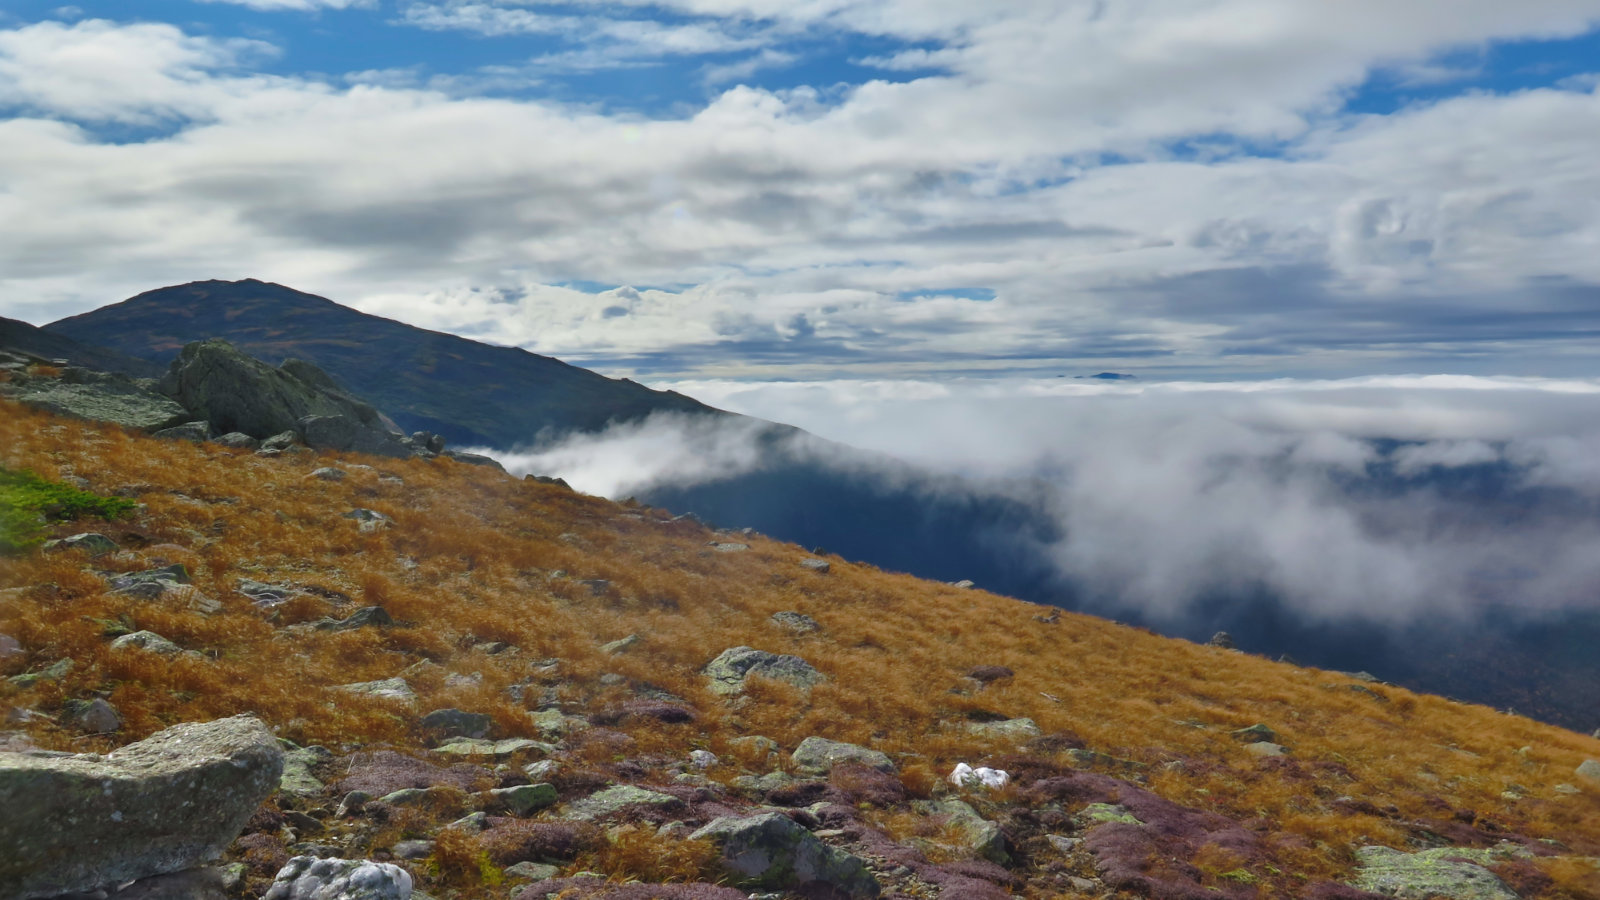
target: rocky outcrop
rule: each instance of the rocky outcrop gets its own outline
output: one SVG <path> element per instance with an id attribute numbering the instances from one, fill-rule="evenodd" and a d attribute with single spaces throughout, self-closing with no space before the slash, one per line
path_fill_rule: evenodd
<path id="1" fill-rule="evenodd" d="M 746 678 L 753 674 L 785 682 L 801 688 L 809 688 L 825 680 L 824 676 L 803 659 L 790 655 L 781 655 L 742 646 L 728 649 L 705 666 L 704 673 L 710 680 L 710 689 L 717 694 L 736 694 L 743 691 Z"/>
<path id="2" fill-rule="evenodd" d="M 828 846 L 789 817 L 777 812 L 768 812 L 746 817 L 719 817 L 690 835 L 692 839 L 712 841 L 720 847 L 724 864 L 740 878 L 739 885 L 749 889 L 772 890 L 796 889 L 810 885 L 822 885 L 827 892 L 852 897 L 878 897 L 881 887 L 863 860 L 844 851 Z"/>
<path id="3" fill-rule="evenodd" d="M 240 432 L 262 440 L 287 430 L 299 431 L 300 421 L 310 416 L 345 417 L 369 429 L 387 431 L 381 416 L 374 408 L 340 391 L 330 378 L 313 367 L 292 360 L 276 368 L 248 356 L 225 341 L 214 339 L 187 344 L 158 384 L 162 392 L 212 424 L 220 433 Z"/>
<path id="4" fill-rule="evenodd" d="M 42 752 L 0 753 L 0 841 L 0 896 L 22 900 L 96 888 L 190 868 L 219 854 L 238 834 L 247 819 L 278 784 L 283 756 L 273 735 L 254 717 L 241 716 L 209 722 L 179 725 L 105 755 L 66 755 Z"/>

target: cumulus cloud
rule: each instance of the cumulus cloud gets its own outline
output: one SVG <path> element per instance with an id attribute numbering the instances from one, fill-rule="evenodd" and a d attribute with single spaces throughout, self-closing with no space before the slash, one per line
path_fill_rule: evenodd
<path id="1" fill-rule="evenodd" d="M 1596 167 L 1600 97 L 1589 80 L 1516 93 L 1463 95 L 1376 117 L 1342 112 L 1342 98 L 1367 78 L 1466 44 L 1578 34 L 1595 21 L 1592 2 L 1462 3 L 1450 15 L 1390 4 L 1155 3 L 1075 4 L 721 0 L 564 6 L 559 16 L 526 4 L 475 2 L 408 3 L 395 27 L 548 29 L 575 44 L 520 66 L 449 74 L 395 68 L 344 75 L 264 75 L 251 64 L 273 48 L 154 24 L 36 23 L 0 32 L 0 172 L 0 290 L 7 314 L 45 322 L 161 285 L 206 277 L 263 277 L 414 322 L 650 377 L 905 377 L 1144 365 L 1166 372 L 1577 371 L 1592 357 L 1600 268 Z M 784 34 L 870 35 L 930 54 L 910 79 L 772 90 L 743 83 L 655 116 L 491 91 L 524 90 L 559 70 L 686 56 L 711 84 L 785 60 Z"/>
<path id="2" fill-rule="evenodd" d="M 505 457 L 515 470 L 561 475 L 583 490 L 619 497 L 664 486 L 702 484 L 796 461 L 821 461 L 845 471 L 950 491 L 957 475 L 971 492 L 1027 501 L 1056 521 L 1061 539 L 1035 548 L 1063 585 L 1100 609 L 1134 610 L 1157 620 L 1180 621 L 1200 603 L 1267 592 L 1313 621 L 1468 619 L 1491 610 L 1522 618 L 1600 606 L 1600 560 L 1591 552 L 1600 540 L 1600 426 L 1600 380 L 1413 377 L 1310 381 L 1132 384 L 1065 380 L 955 383 L 908 382 L 672 385 L 718 406 L 796 422 L 824 436 L 912 460 L 921 476 L 837 445 L 795 436 L 778 442 L 749 420 L 724 426 L 663 419 Z"/>

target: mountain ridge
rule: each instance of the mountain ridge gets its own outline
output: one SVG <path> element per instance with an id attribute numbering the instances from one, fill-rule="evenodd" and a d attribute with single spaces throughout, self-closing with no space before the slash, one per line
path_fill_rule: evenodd
<path id="1" fill-rule="evenodd" d="M 327 298 L 256 279 L 198 281 L 155 289 L 98 309 L 47 324 L 42 331 L 164 365 L 188 342 L 221 337 L 253 356 L 273 364 L 293 356 L 315 364 L 391 416 L 405 429 L 437 432 L 455 445 L 487 445 L 505 449 L 531 442 L 543 433 L 600 431 L 611 424 L 642 419 L 660 411 L 709 416 L 732 415 L 671 391 L 657 391 L 626 379 L 615 379 L 519 348 L 496 346 L 353 310 Z"/>

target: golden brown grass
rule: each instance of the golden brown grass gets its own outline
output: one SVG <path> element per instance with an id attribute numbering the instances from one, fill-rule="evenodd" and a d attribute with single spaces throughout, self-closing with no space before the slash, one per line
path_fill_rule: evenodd
<path id="1" fill-rule="evenodd" d="M 831 575 L 799 569 L 802 549 L 756 536 L 748 553 L 714 553 L 701 526 L 471 466 L 306 454 L 267 459 L 217 446 L 161 441 L 0 403 L 0 464 L 54 478 L 81 475 L 96 492 L 126 496 L 145 506 L 131 519 L 56 530 L 101 530 L 127 549 L 105 560 L 37 554 L 0 562 L 0 606 L 0 627 L 27 650 L 3 675 L 70 657 L 78 664 L 64 681 L 22 690 L 0 686 L 0 716 L 13 705 L 53 711 L 66 699 L 105 690 L 127 719 L 118 742 L 134 741 L 175 722 L 253 711 L 293 740 L 338 746 L 415 741 L 411 710 L 338 692 L 337 685 L 409 673 L 423 710 L 449 705 L 489 713 L 503 736 L 539 736 L 504 689 L 521 682 L 600 709 L 625 701 L 626 689 L 599 684 L 608 672 L 686 697 L 700 715 L 690 726 L 627 718 L 618 725 L 639 752 L 670 752 L 760 733 L 790 749 L 812 733 L 912 755 L 902 779 L 912 796 L 925 796 L 954 763 L 1011 751 L 966 731 L 967 715 L 983 711 L 1033 718 L 1045 733 L 1072 733 L 1091 749 L 1147 765 L 1149 787 L 1177 803 L 1267 823 L 1267 833 L 1285 836 L 1275 858 L 1309 878 L 1347 874 L 1354 844 L 1401 841 L 1406 821 L 1459 818 L 1600 855 L 1600 791 L 1589 785 L 1571 797 L 1555 791 L 1585 758 L 1600 757 L 1600 740 L 1488 709 L 1383 686 L 1380 699 L 1350 690 L 1349 679 L 1064 613 L 1057 625 L 1035 622 L 1036 606 L 831 559 Z M 708 691 L 698 670 L 722 650 L 740 644 L 802 656 L 830 677 L 810 692 L 759 679 L 732 707 Z M 183 562 L 199 590 L 225 604 L 218 616 L 112 594 L 92 569 L 129 572 L 161 561 Z M 107 624 L 153 630 L 202 655 L 169 659 L 109 650 Z M 381 604 L 405 627 L 344 633 L 285 628 L 364 607 Z M 1274 767 L 1250 757 L 1226 732 L 1259 722 L 1274 727 L 1298 763 Z M 239 578 L 315 587 L 270 619 L 234 590 Z M 29 732 L 43 747 L 104 750 L 108 743 L 36 723 Z M 1555 897 L 1593 891 L 1593 872 L 1548 862 Z M 779 610 L 804 611 L 823 626 L 821 635 L 795 636 L 766 622 Z M 340 515 L 358 506 L 391 515 L 394 526 L 367 535 Z M 661 849 L 612 844 L 607 864 L 645 870 L 643 858 Z M 1008 665 L 1016 676 L 982 688 L 962 676 L 983 664 Z M 621 655 L 602 654 L 599 645 L 636 632 L 644 641 Z M 686 849 L 661 863 L 685 874 L 701 865 Z M 348 468 L 343 483 L 306 478 L 324 464 Z M 1339 797 L 1368 800 L 1379 813 L 1352 812 Z M 518 651 L 491 655 L 475 646 L 498 641 Z M 557 679 L 538 668 L 546 657 L 562 660 Z M 1526 801 L 1501 796 L 1512 782 L 1527 790 Z M 1233 860 L 1206 859 L 1220 878 Z M 479 679 L 451 687 L 449 674 Z M 583 581 L 610 581 L 598 594 Z"/>

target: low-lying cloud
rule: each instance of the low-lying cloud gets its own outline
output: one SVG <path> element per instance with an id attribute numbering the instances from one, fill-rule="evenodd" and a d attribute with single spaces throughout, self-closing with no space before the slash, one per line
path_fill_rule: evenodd
<path id="1" fill-rule="evenodd" d="M 1490 612 L 1533 618 L 1600 605 L 1600 381 L 1429 376 L 1322 381 L 1132 384 L 1063 379 L 972 382 L 693 383 L 671 386 L 724 408 L 796 424 L 824 438 L 907 460 L 907 467 L 804 435 L 777 437 L 758 423 L 659 419 L 504 457 L 515 471 L 562 475 L 581 490 L 618 497 L 669 487 L 712 484 L 796 461 L 819 463 L 899 489 L 973 495 L 1026 503 L 1057 524 L 1052 540 L 1019 534 L 1014 541 L 1051 568 L 1062 596 L 1094 609 L 1135 611 L 1151 621 L 1180 621 L 1202 605 L 1267 593 L 1310 620 L 1415 623 L 1430 617 L 1462 622 Z"/>

